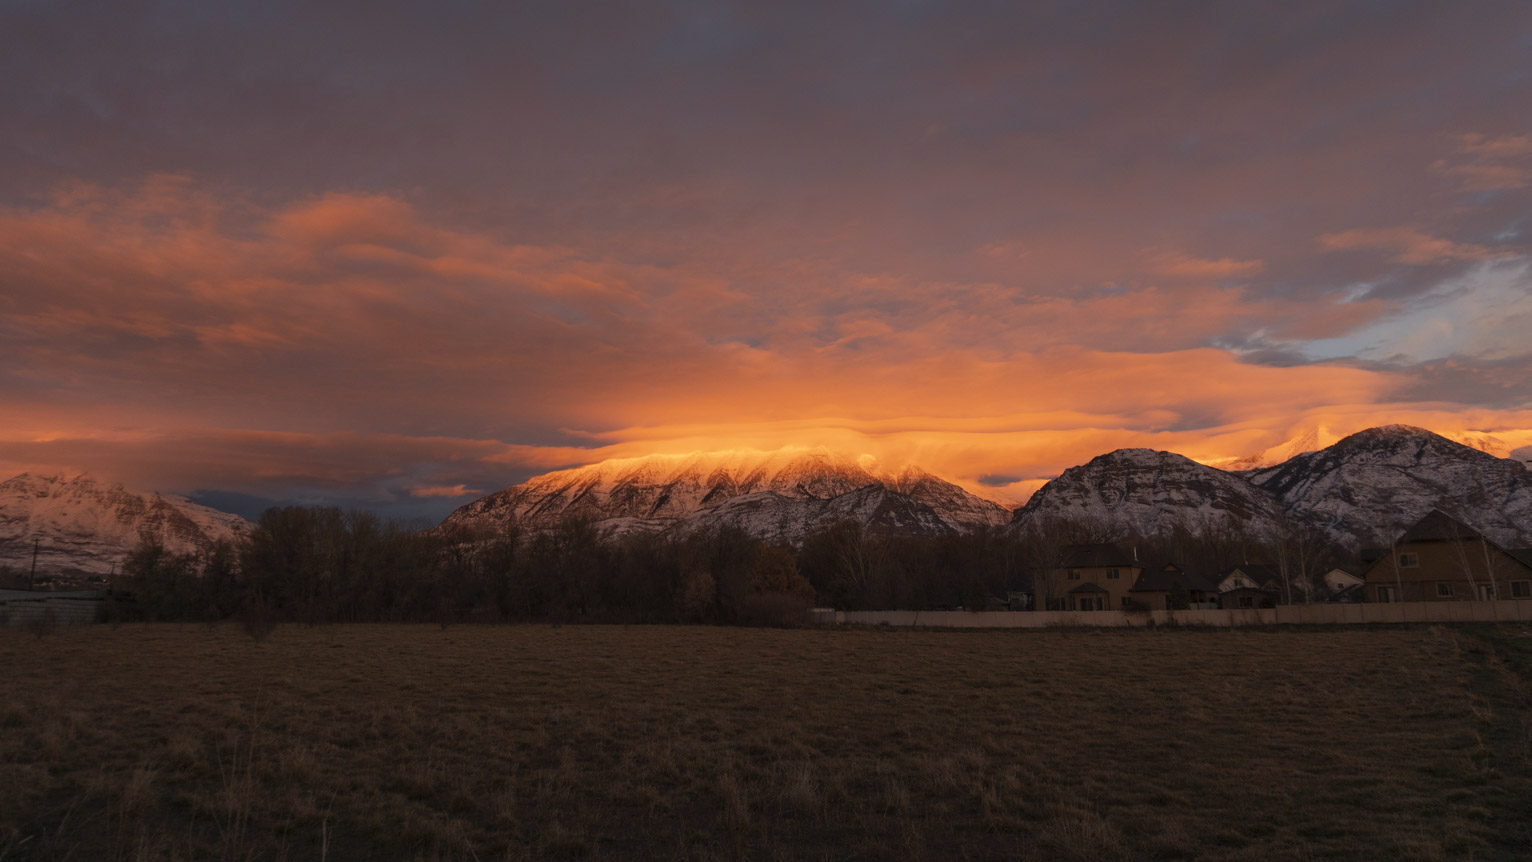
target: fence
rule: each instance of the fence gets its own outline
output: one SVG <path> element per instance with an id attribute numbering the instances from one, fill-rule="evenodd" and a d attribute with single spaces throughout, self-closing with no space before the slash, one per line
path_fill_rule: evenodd
<path id="1" fill-rule="evenodd" d="M 1460 602 L 1419 602 L 1376 604 L 1327 604 L 1287 605 L 1265 609 L 1181 610 L 1175 611 L 1004 611 L 982 612 L 948 611 L 871 611 L 851 612 L 822 609 L 810 610 L 811 622 L 827 625 L 840 624 L 972 628 L 1137 627 L 1172 625 L 1212 627 L 1430 622 L 1498 622 L 1532 621 L 1532 599 Z"/>
<path id="2" fill-rule="evenodd" d="M 0 590 L 0 625 L 63 624 L 81 624 L 98 622 L 109 595 L 108 591 L 87 591 L 45 592 Z"/>

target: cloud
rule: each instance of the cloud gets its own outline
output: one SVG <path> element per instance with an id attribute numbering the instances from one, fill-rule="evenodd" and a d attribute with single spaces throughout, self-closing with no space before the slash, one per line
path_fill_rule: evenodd
<path id="1" fill-rule="evenodd" d="M 1415 410 L 1396 393 L 1436 394 L 1406 365 L 1340 363 L 1260 365 L 1211 344 L 1231 333 L 1252 332 L 1241 344 L 1276 344 L 1366 329 L 1396 308 L 1378 300 L 1279 295 L 1221 285 L 1226 276 L 1261 277 L 1265 269 L 1253 258 L 1154 253 L 1158 266 L 1187 276 L 1170 284 L 1126 283 L 1041 292 L 998 281 L 932 281 L 840 269 L 824 262 L 713 258 L 704 263 L 629 261 L 570 246 L 536 246 L 434 221 L 395 196 L 329 194 L 265 207 L 242 195 L 217 199 L 186 179 L 153 177 L 135 188 L 74 187 L 42 206 L 0 210 L 0 266 L 14 275 L 0 318 L 10 351 L 0 390 L 9 409 L 0 430 L 8 470 L 62 464 L 180 492 L 212 488 L 269 499 L 345 499 L 376 506 L 440 505 L 557 467 L 653 452 L 816 444 L 871 454 L 887 465 L 919 464 L 981 493 L 1016 503 L 1061 469 L 1120 445 L 1154 446 L 1208 459 L 1238 457 L 1268 446 L 1298 416 Z M 1354 235 L 1334 242 L 1418 246 L 1417 232 Z M 1520 276 L 1507 269 L 1496 284 L 1513 292 Z"/>
<path id="2" fill-rule="evenodd" d="M 1377 249 L 1396 253 L 1392 260 L 1400 263 L 1421 265 L 1466 260 L 1488 260 L 1504 254 L 1476 244 L 1455 242 L 1432 236 L 1410 227 L 1393 227 L 1389 228 L 1359 228 L 1324 235 L 1319 238 L 1320 244 L 1330 250 Z"/>
<path id="3" fill-rule="evenodd" d="M 452 486 L 412 486 L 405 489 L 410 496 L 414 497 L 437 498 L 452 498 L 475 497 L 483 496 L 487 491 L 480 489 L 471 489 L 460 483 Z"/>
<path id="4" fill-rule="evenodd" d="M 1520 135 L 1488 136 L 1472 132 L 1458 137 L 1459 148 L 1452 158 L 1437 161 L 1432 166 L 1438 171 L 1457 180 L 1464 191 L 1479 192 L 1514 190 L 1524 188 L 1532 183 L 1532 136 Z"/>
<path id="5" fill-rule="evenodd" d="M 1106 20 L 1066 5 L 717 6 L 665 2 L 592 17 L 567 3 L 364 14 L 315 3 L 257 16 L 227 3 L 190 17 L 173 7 L 123 3 L 85 15 L 72 4 L 22 4 L 0 27 L 0 344 L 0 438 L 8 464 L 63 463 L 189 490 L 217 487 L 274 500 L 327 498 L 447 507 L 410 489 L 494 488 L 541 470 L 644 450 L 822 441 L 924 465 L 987 491 L 1023 496 L 1052 472 L 1119 444 L 1176 447 L 1200 457 L 1237 456 L 1277 443 L 1298 418 L 1451 416 L 1452 400 L 1489 411 L 1473 421 L 1510 428 L 1520 420 L 1517 278 L 1528 207 L 1524 10 L 1510 3 L 1469 16 L 1442 3 L 1401 6 L 1382 19 L 1365 7 L 1116 8 Z"/>
<path id="6" fill-rule="evenodd" d="M 1154 271 L 1162 275 L 1211 280 L 1225 280 L 1242 278 L 1254 275 L 1264 269 L 1264 262 L 1257 260 L 1235 260 L 1230 258 L 1200 259 L 1182 252 L 1165 250 L 1154 254 L 1150 261 Z"/>

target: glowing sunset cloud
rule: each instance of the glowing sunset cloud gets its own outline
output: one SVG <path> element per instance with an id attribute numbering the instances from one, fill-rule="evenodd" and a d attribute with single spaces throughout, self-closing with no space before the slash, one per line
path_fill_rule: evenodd
<path id="1" fill-rule="evenodd" d="M 1149 445 L 1222 465 L 1306 438 L 1394 422 L 1493 435 L 1509 449 L 1532 444 L 1532 258 L 1525 233 L 1532 199 L 1531 9 L 1400 6 L 1381 20 L 1366 6 L 1170 11 L 1127 4 L 1023 11 L 797 6 L 479 13 L 405 9 L 350 15 L 298 6 L 258 16 L 236 3 L 193 19 L 127 4 L 79 15 L 62 4 L 10 4 L 0 17 L 0 321 L 0 471 L 81 470 L 163 490 L 351 504 L 434 518 L 468 497 L 555 467 L 654 453 L 819 445 L 927 469 L 1001 501 L 1018 502 L 1058 471 L 1115 447 Z"/>

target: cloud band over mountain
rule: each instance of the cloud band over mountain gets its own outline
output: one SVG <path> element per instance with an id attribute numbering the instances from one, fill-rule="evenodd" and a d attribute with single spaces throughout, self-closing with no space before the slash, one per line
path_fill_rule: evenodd
<path id="1" fill-rule="evenodd" d="M 1338 434 L 1392 421 L 1532 443 L 1532 276 L 1527 237 L 1532 12 L 1520 4 L 1489 4 L 1471 15 L 1437 4 L 1403 5 L 1381 17 L 1363 4 L 1317 4 L 1275 12 L 1214 6 L 1161 10 L 1080 6 L 1044 12 L 867 9 L 668 7 L 634 19 L 614 9 L 582 19 L 572 11 L 368 15 L 362 28 L 317 9 L 259 18 L 238 3 L 190 20 L 168 6 L 125 4 L 101 15 L 51 3 L 0 10 L 0 141 L 13 169 L 0 173 L 0 323 L 8 358 L 0 372 L 0 467 L 87 469 L 141 486 L 446 509 L 461 490 L 501 487 L 553 467 L 660 451 L 826 446 L 919 465 L 1015 502 L 1062 469 L 1109 448 L 1148 445 L 1211 462 L 1258 453 L 1321 425 Z"/>

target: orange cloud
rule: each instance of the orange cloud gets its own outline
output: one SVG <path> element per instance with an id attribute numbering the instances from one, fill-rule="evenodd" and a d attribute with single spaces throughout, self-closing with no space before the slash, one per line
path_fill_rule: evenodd
<path id="1" fill-rule="evenodd" d="M 0 376 L 2 468 L 57 464 L 173 490 L 215 487 L 273 494 L 281 487 L 360 489 L 356 493 L 428 500 L 460 496 L 556 467 L 648 452 L 819 444 L 871 455 L 892 468 L 916 463 L 983 494 L 1017 503 L 1051 475 L 1113 447 L 1152 445 L 1208 461 L 1241 457 L 1281 443 L 1300 420 L 1340 428 L 1377 420 L 1446 426 L 1451 409 L 1399 400 L 1409 375 L 1341 365 L 1253 365 L 1209 344 L 1226 333 L 1259 333 L 1271 338 L 1335 337 L 1381 314 L 1387 306 L 1206 284 L 1264 274 L 1265 263 L 1245 256 L 1201 258 L 1162 249 L 1148 259 L 1167 284 L 1128 280 L 1049 290 L 1028 279 L 941 280 L 843 270 L 823 261 L 764 263 L 741 251 L 714 250 L 706 261 L 632 261 L 569 246 L 536 246 L 436 224 L 396 197 L 334 194 L 268 210 L 238 199 L 218 201 L 183 178 L 153 178 L 138 189 L 73 188 L 45 207 L 0 210 L 0 270 L 10 274 L 0 325 L 8 337 L 7 375 Z M 1383 247 L 1413 261 L 1489 254 L 1483 249 L 1398 229 L 1326 235 L 1327 248 Z M 1532 418 L 1512 410 L 1464 414 L 1450 422 L 1477 428 L 1532 429 Z M 1067 245 L 1034 258 L 1050 268 L 1082 250 Z M 1122 256 L 1122 273 L 1145 264 L 1139 252 Z M 1017 476 L 999 489 L 980 478 Z"/>
<path id="2" fill-rule="evenodd" d="M 1264 269 L 1264 262 L 1257 260 L 1237 260 L 1230 258 L 1202 259 L 1177 251 L 1162 251 L 1153 255 L 1150 262 L 1155 272 L 1164 275 L 1198 279 L 1223 280 L 1252 276 Z"/>
<path id="3" fill-rule="evenodd" d="M 1397 262 L 1415 265 L 1438 263 L 1460 260 L 1488 260 L 1502 255 L 1480 245 L 1454 242 L 1429 235 L 1410 227 L 1355 229 L 1320 236 L 1319 241 L 1324 247 L 1332 250 L 1375 249 L 1397 252 L 1393 258 Z"/>
<path id="4" fill-rule="evenodd" d="M 406 489 L 409 495 L 414 497 L 437 498 L 455 498 L 469 496 L 481 496 L 487 492 L 481 489 L 472 489 L 461 483 L 456 485 L 446 486 L 411 486 Z"/>

